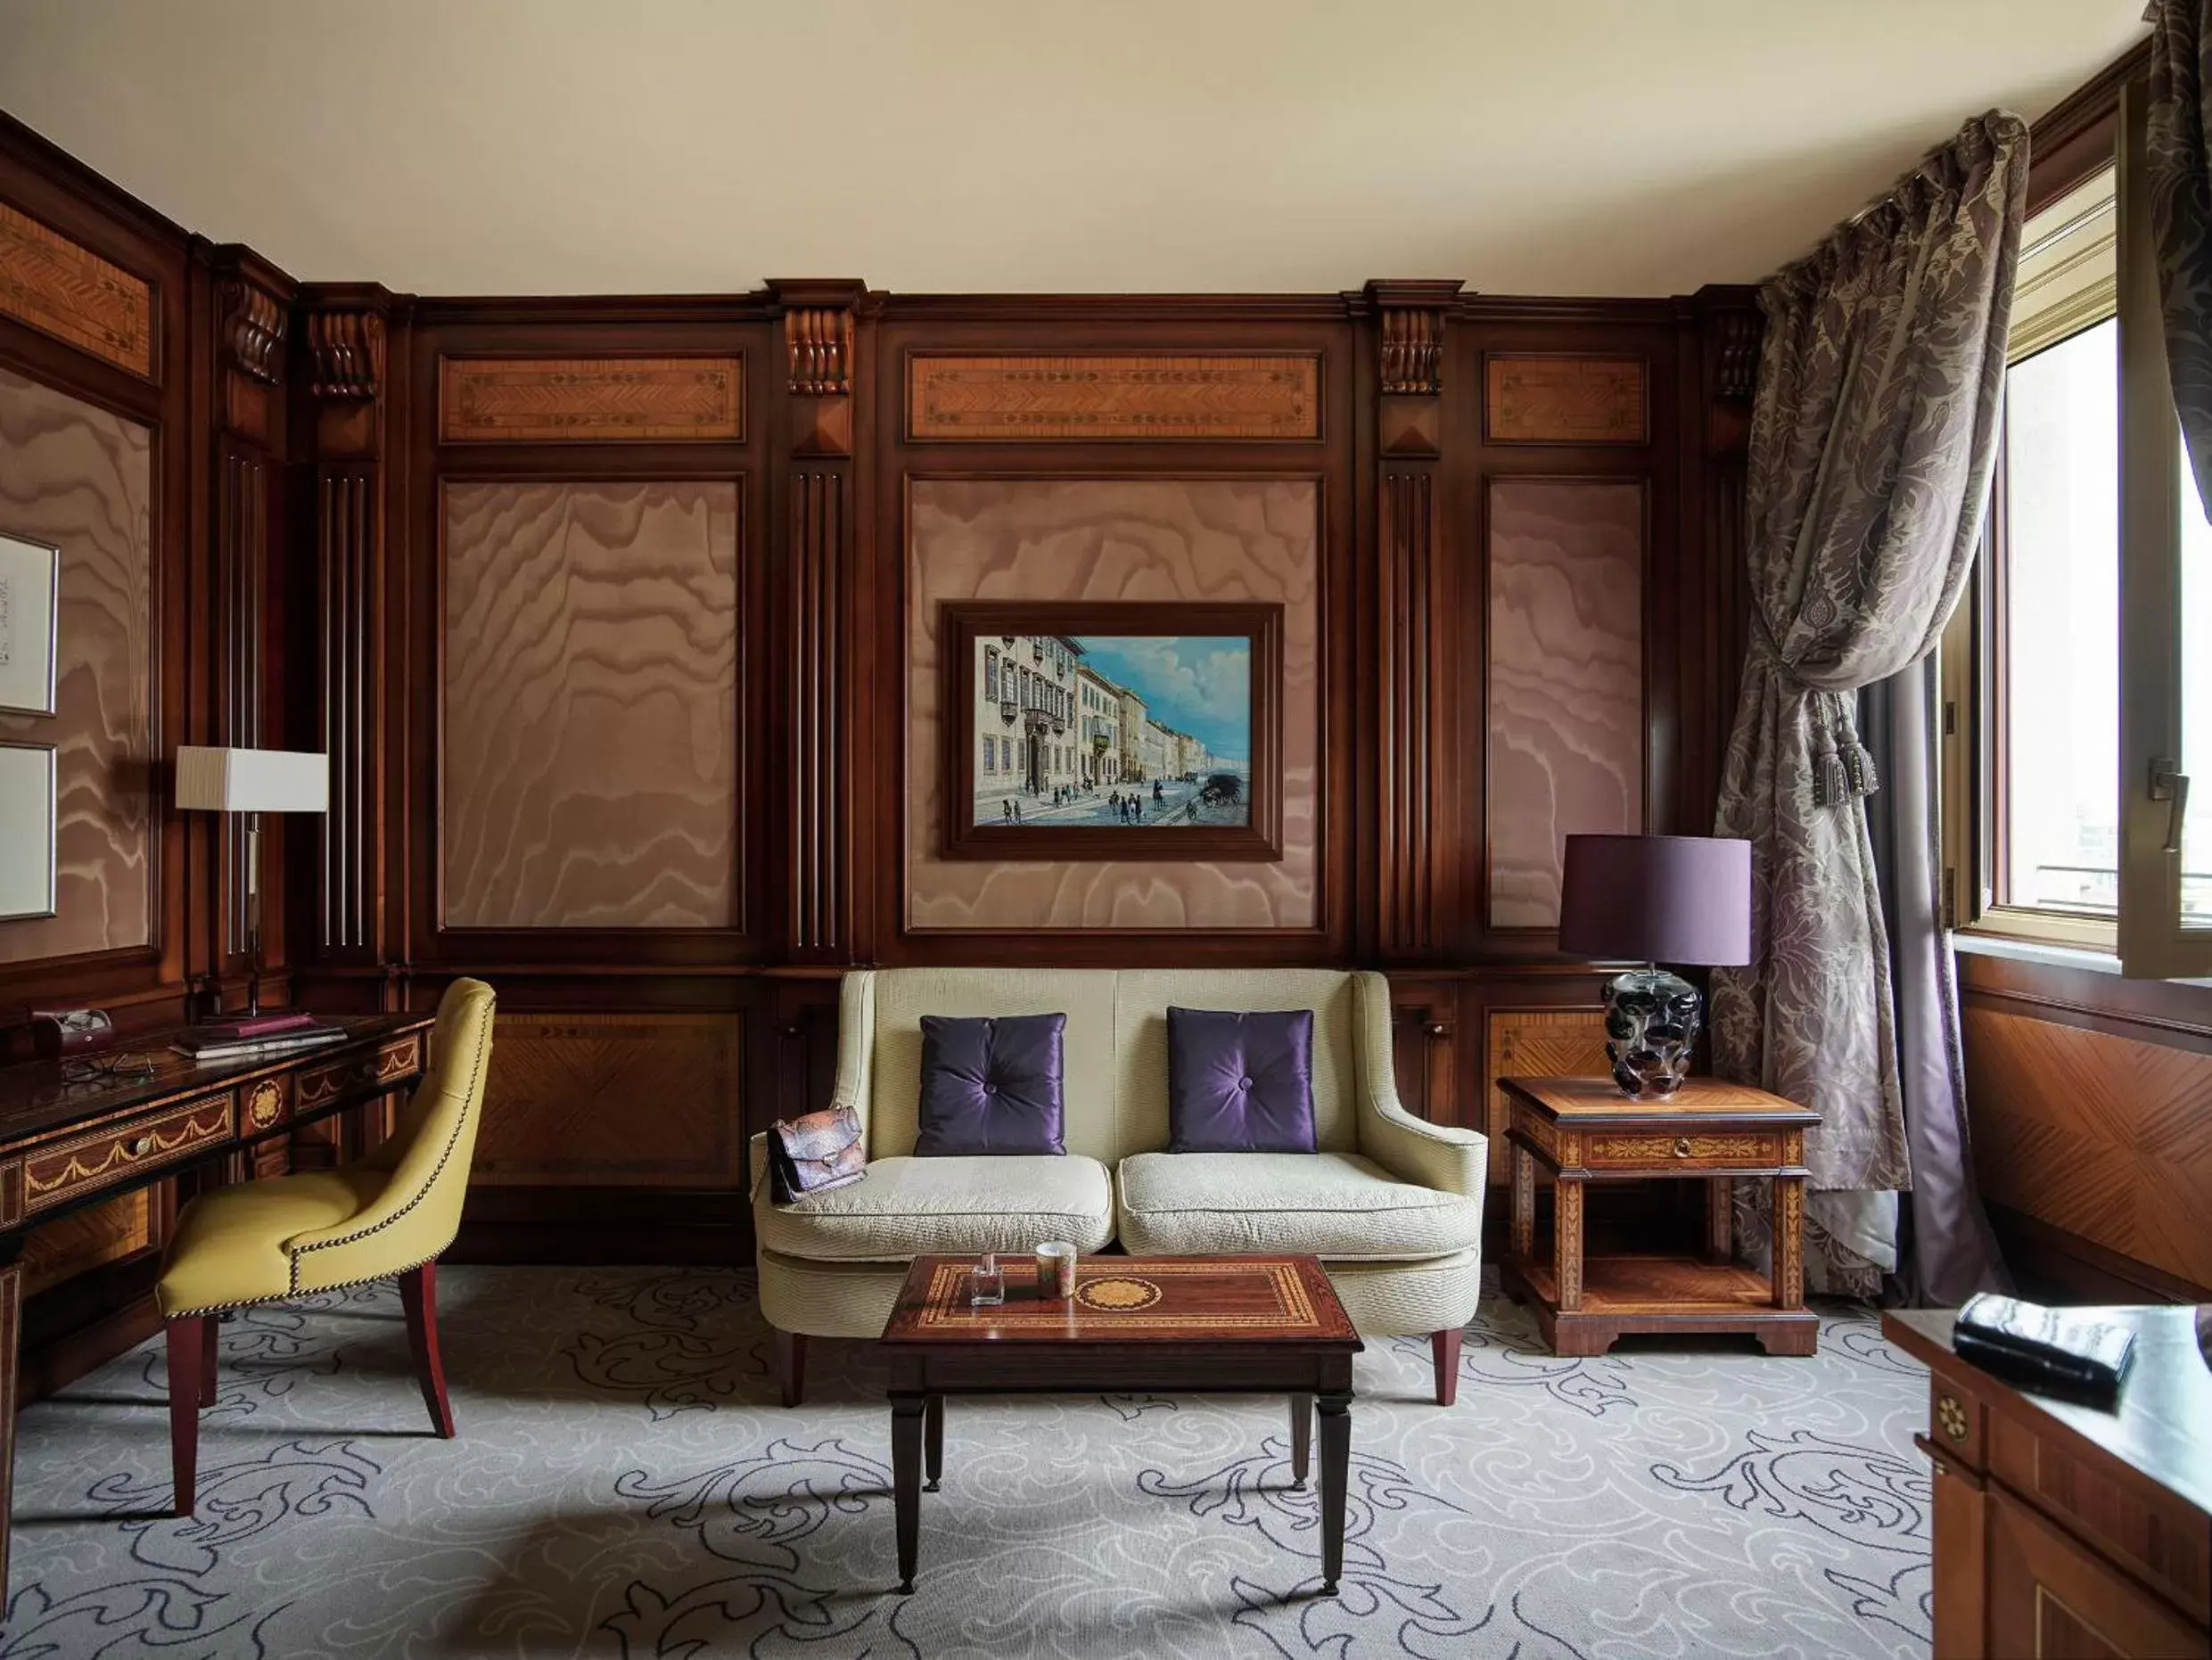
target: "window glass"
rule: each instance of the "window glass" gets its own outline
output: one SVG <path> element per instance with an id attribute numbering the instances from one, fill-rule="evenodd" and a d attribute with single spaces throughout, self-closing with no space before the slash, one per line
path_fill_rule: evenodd
<path id="1" fill-rule="evenodd" d="M 2207 522 L 2185 452 L 2181 462 L 2182 722 L 2182 771 L 2193 781 L 2183 826 L 2180 893 L 2183 926 L 2212 929 L 2212 525 Z"/>
<path id="2" fill-rule="evenodd" d="M 2117 325 L 2107 319 L 2011 365 L 2006 390 L 2005 563 L 1999 584 L 2002 641 L 2002 902 L 2019 907 L 2091 915 L 2113 915 L 2117 908 L 2118 578 Z"/>

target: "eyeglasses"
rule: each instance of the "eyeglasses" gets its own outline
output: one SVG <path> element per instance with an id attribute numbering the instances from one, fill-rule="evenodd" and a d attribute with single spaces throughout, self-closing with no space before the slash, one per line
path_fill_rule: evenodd
<path id="1" fill-rule="evenodd" d="M 130 1083 L 150 1081 L 156 1074 L 156 1060 L 152 1055 L 134 1051 L 119 1051 L 62 1062 L 62 1075 L 64 1084 L 106 1083 Z"/>

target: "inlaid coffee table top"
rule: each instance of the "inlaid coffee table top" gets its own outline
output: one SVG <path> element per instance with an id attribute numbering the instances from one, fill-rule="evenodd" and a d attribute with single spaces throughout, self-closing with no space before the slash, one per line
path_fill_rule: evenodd
<path id="1" fill-rule="evenodd" d="M 1095 1256 L 1078 1261 L 1075 1297 L 1065 1301 L 1045 1297 L 1034 1284 L 1032 1258 L 1024 1254 L 999 1257 L 1007 1279 L 1007 1302 L 978 1308 L 968 1302 L 972 1256 L 925 1256 L 914 1261 L 882 1339 L 891 1344 L 1108 1343 L 1303 1343 L 1356 1350 L 1360 1342 L 1318 1260 L 1311 1255 L 1157 1257 Z"/>
<path id="2" fill-rule="evenodd" d="M 1608 1077 L 1503 1077 L 1497 1081 L 1501 1088 L 1545 1115 L 1568 1124 L 1612 1127 L 1641 1126 L 1668 1129 L 1701 1122 L 1768 1128 L 1809 1127 L 1819 1122 L 1818 1114 L 1757 1088 L 1706 1077 L 1691 1077 L 1671 1098 L 1631 1098 Z"/>

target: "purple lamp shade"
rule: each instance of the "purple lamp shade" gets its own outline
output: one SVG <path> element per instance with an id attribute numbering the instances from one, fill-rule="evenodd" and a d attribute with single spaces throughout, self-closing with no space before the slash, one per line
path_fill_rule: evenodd
<path id="1" fill-rule="evenodd" d="M 1559 949 L 1593 958 L 1698 966 L 1740 966 L 1751 961 L 1751 864 L 1749 842 L 1730 838 L 1620 834 L 1571 834 L 1566 837 Z"/>

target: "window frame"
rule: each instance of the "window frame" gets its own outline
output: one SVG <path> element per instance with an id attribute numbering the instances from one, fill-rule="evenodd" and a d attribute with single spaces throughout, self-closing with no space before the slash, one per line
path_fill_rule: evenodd
<path id="1" fill-rule="evenodd" d="M 2099 917 L 2002 903 L 2009 873 L 2006 703 L 2007 440 L 2002 426 L 1983 536 L 1968 595 L 1948 624 L 1938 651 L 1940 799 L 1944 816 L 1943 925 L 1961 936 L 2085 949 L 2117 957 L 2121 973 L 2134 978 L 2200 978 L 2212 974 L 2212 928 L 2182 926 L 2181 855 L 2166 848 L 2178 822 L 2176 804 L 2155 786 L 2153 761 L 2176 768 L 2183 755 L 2181 572 L 2184 471 L 2167 367 L 2143 163 L 2148 84 L 2136 74 L 2119 86 L 2109 149 L 2114 174 L 2119 430 L 2118 621 L 2117 912 Z M 2102 163 L 2085 163 L 2076 144 L 2066 177 L 2037 210 L 2064 197 L 2101 170 Z M 2052 349 L 2105 319 L 2093 314 L 2030 354 Z"/>

